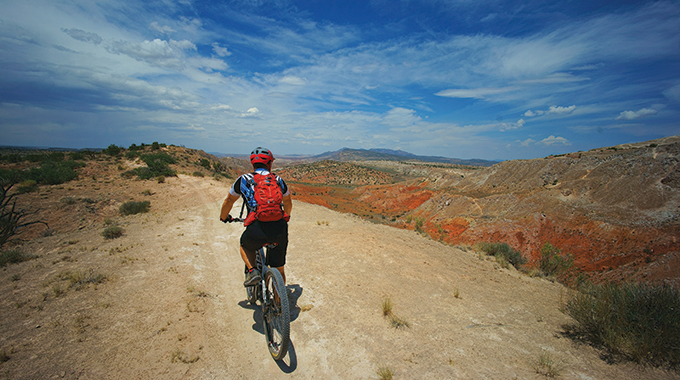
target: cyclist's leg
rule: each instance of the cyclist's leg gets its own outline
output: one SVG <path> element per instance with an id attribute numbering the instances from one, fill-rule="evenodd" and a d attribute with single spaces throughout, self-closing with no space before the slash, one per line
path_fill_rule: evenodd
<path id="1" fill-rule="evenodd" d="M 240 250 L 241 256 L 246 266 L 249 270 L 254 267 L 255 267 L 256 261 L 256 252 L 254 251 L 247 250 L 242 246 L 241 245 Z"/>

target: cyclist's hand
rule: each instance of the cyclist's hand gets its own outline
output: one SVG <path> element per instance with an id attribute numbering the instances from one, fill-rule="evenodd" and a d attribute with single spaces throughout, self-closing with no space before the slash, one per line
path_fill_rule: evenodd
<path id="1" fill-rule="evenodd" d="M 221 221 L 224 223 L 229 223 L 233 222 L 233 217 L 230 215 L 229 215 L 223 220 Z"/>

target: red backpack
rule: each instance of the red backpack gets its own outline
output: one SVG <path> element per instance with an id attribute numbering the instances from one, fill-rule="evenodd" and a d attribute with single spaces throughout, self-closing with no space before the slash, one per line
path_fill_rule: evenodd
<path id="1" fill-rule="evenodd" d="M 256 209 L 248 215 L 244 223 L 246 226 L 257 220 L 264 222 L 278 221 L 286 217 L 282 207 L 283 194 L 274 174 L 270 173 L 265 175 L 258 173 L 253 173 L 253 180 L 254 198 L 257 205 Z"/>

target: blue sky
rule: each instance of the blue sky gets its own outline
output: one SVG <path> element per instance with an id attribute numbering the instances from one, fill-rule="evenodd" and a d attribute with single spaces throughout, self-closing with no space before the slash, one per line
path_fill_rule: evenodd
<path id="1" fill-rule="evenodd" d="M 389 0 L 256 0 L 210 1 L 25 0 L 0 2 L 0 144 L 79 148 L 159 142 L 224 153 L 247 153 L 260 144 L 278 154 L 316 154 L 345 147 L 399 149 L 418 154 L 461 158 L 504 159 L 531 158 L 680 134 L 680 1 L 605 1 Z"/>

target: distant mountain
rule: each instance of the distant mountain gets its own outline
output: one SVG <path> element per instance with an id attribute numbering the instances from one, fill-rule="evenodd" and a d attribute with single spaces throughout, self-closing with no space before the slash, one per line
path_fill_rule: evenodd
<path id="1" fill-rule="evenodd" d="M 485 167 L 492 166 L 500 161 L 491 161 L 479 159 L 472 159 L 468 160 L 444 157 L 436 156 L 420 156 L 407 152 L 399 150 L 381 149 L 358 149 L 344 148 L 338 151 L 328 152 L 312 157 L 313 160 L 359 161 L 366 160 L 372 161 L 373 160 L 399 161 L 414 160 L 425 162 L 441 163 L 471 166 L 481 166 Z"/>

